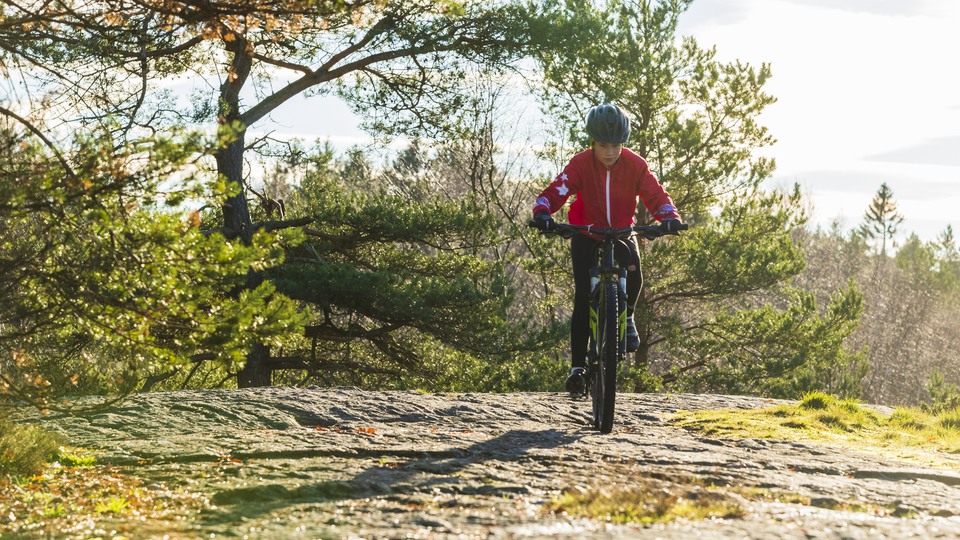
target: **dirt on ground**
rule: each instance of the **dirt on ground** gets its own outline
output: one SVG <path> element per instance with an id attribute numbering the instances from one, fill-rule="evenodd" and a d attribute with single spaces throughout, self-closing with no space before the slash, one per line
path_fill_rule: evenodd
<path id="1" fill-rule="evenodd" d="M 140 489 L 194 500 L 179 513 L 103 513 L 97 520 L 66 530 L 16 528 L 0 510 L 0 529 L 15 538 L 257 538 L 648 538 L 793 539 L 960 538 L 960 457 L 954 470 L 926 468 L 864 452 L 805 442 L 715 439 L 671 425 L 669 415 L 679 410 L 765 407 L 774 402 L 757 398 L 705 395 L 619 394 L 615 429 L 605 436 L 591 428 L 589 403 L 554 393 L 432 395 L 412 392 L 367 392 L 351 388 L 273 388 L 187 391 L 138 395 L 109 410 L 86 416 L 50 415 L 32 419 L 65 435 L 71 444 L 94 450 L 98 465 L 138 479 Z M 557 506 L 564 495 L 632 492 L 667 505 L 716 499 L 738 510 L 713 517 L 626 522 L 567 512 Z"/>

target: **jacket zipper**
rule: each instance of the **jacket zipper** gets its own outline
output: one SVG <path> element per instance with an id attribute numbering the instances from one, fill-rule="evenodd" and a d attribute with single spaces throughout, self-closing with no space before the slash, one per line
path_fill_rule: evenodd
<path id="1" fill-rule="evenodd" d="M 608 227 L 613 227 L 611 216 L 611 201 L 610 188 L 611 174 L 609 169 L 607 169 L 606 174 L 606 210 L 608 223 Z"/>

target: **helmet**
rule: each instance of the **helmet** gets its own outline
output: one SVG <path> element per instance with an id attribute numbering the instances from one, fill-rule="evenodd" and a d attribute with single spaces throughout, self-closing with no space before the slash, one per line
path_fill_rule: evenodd
<path id="1" fill-rule="evenodd" d="M 630 137 L 630 121 L 616 105 L 607 103 L 594 107 L 588 112 L 586 120 L 586 130 L 590 137 L 600 142 L 622 144 Z"/>

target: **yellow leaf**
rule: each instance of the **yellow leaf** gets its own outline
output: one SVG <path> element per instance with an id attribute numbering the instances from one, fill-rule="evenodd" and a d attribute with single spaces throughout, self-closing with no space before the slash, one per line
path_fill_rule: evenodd
<path id="1" fill-rule="evenodd" d="M 104 19 L 107 25 L 116 25 L 118 26 L 123 24 L 124 18 L 122 15 L 116 12 L 112 12 L 104 15 Z"/>

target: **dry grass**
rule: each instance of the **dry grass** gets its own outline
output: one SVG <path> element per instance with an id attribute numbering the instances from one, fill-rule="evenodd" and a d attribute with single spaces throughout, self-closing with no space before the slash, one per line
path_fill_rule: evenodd
<path id="1" fill-rule="evenodd" d="M 46 467 L 42 473 L 0 483 L 0 508 L 4 509 L 0 519 L 0 538 L 13 537 L 54 537 L 59 538 L 124 537 L 129 524 L 136 523 L 137 531 L 142 532 L 153 524 L 156 529 L 172 533 L 171 538 L 178 538 L 175 531 L 186 528 L 187 521 L 204 508 L 209 507 L 209 501 L 201 495 L 180 490 L 171 490 L 155 483 L 147 485 L 142 478 L 123 473 L 119 468 L 93 464 L 85 457 L 81 456 L 82 466 L 68 467 L 55 463 Z"/>

